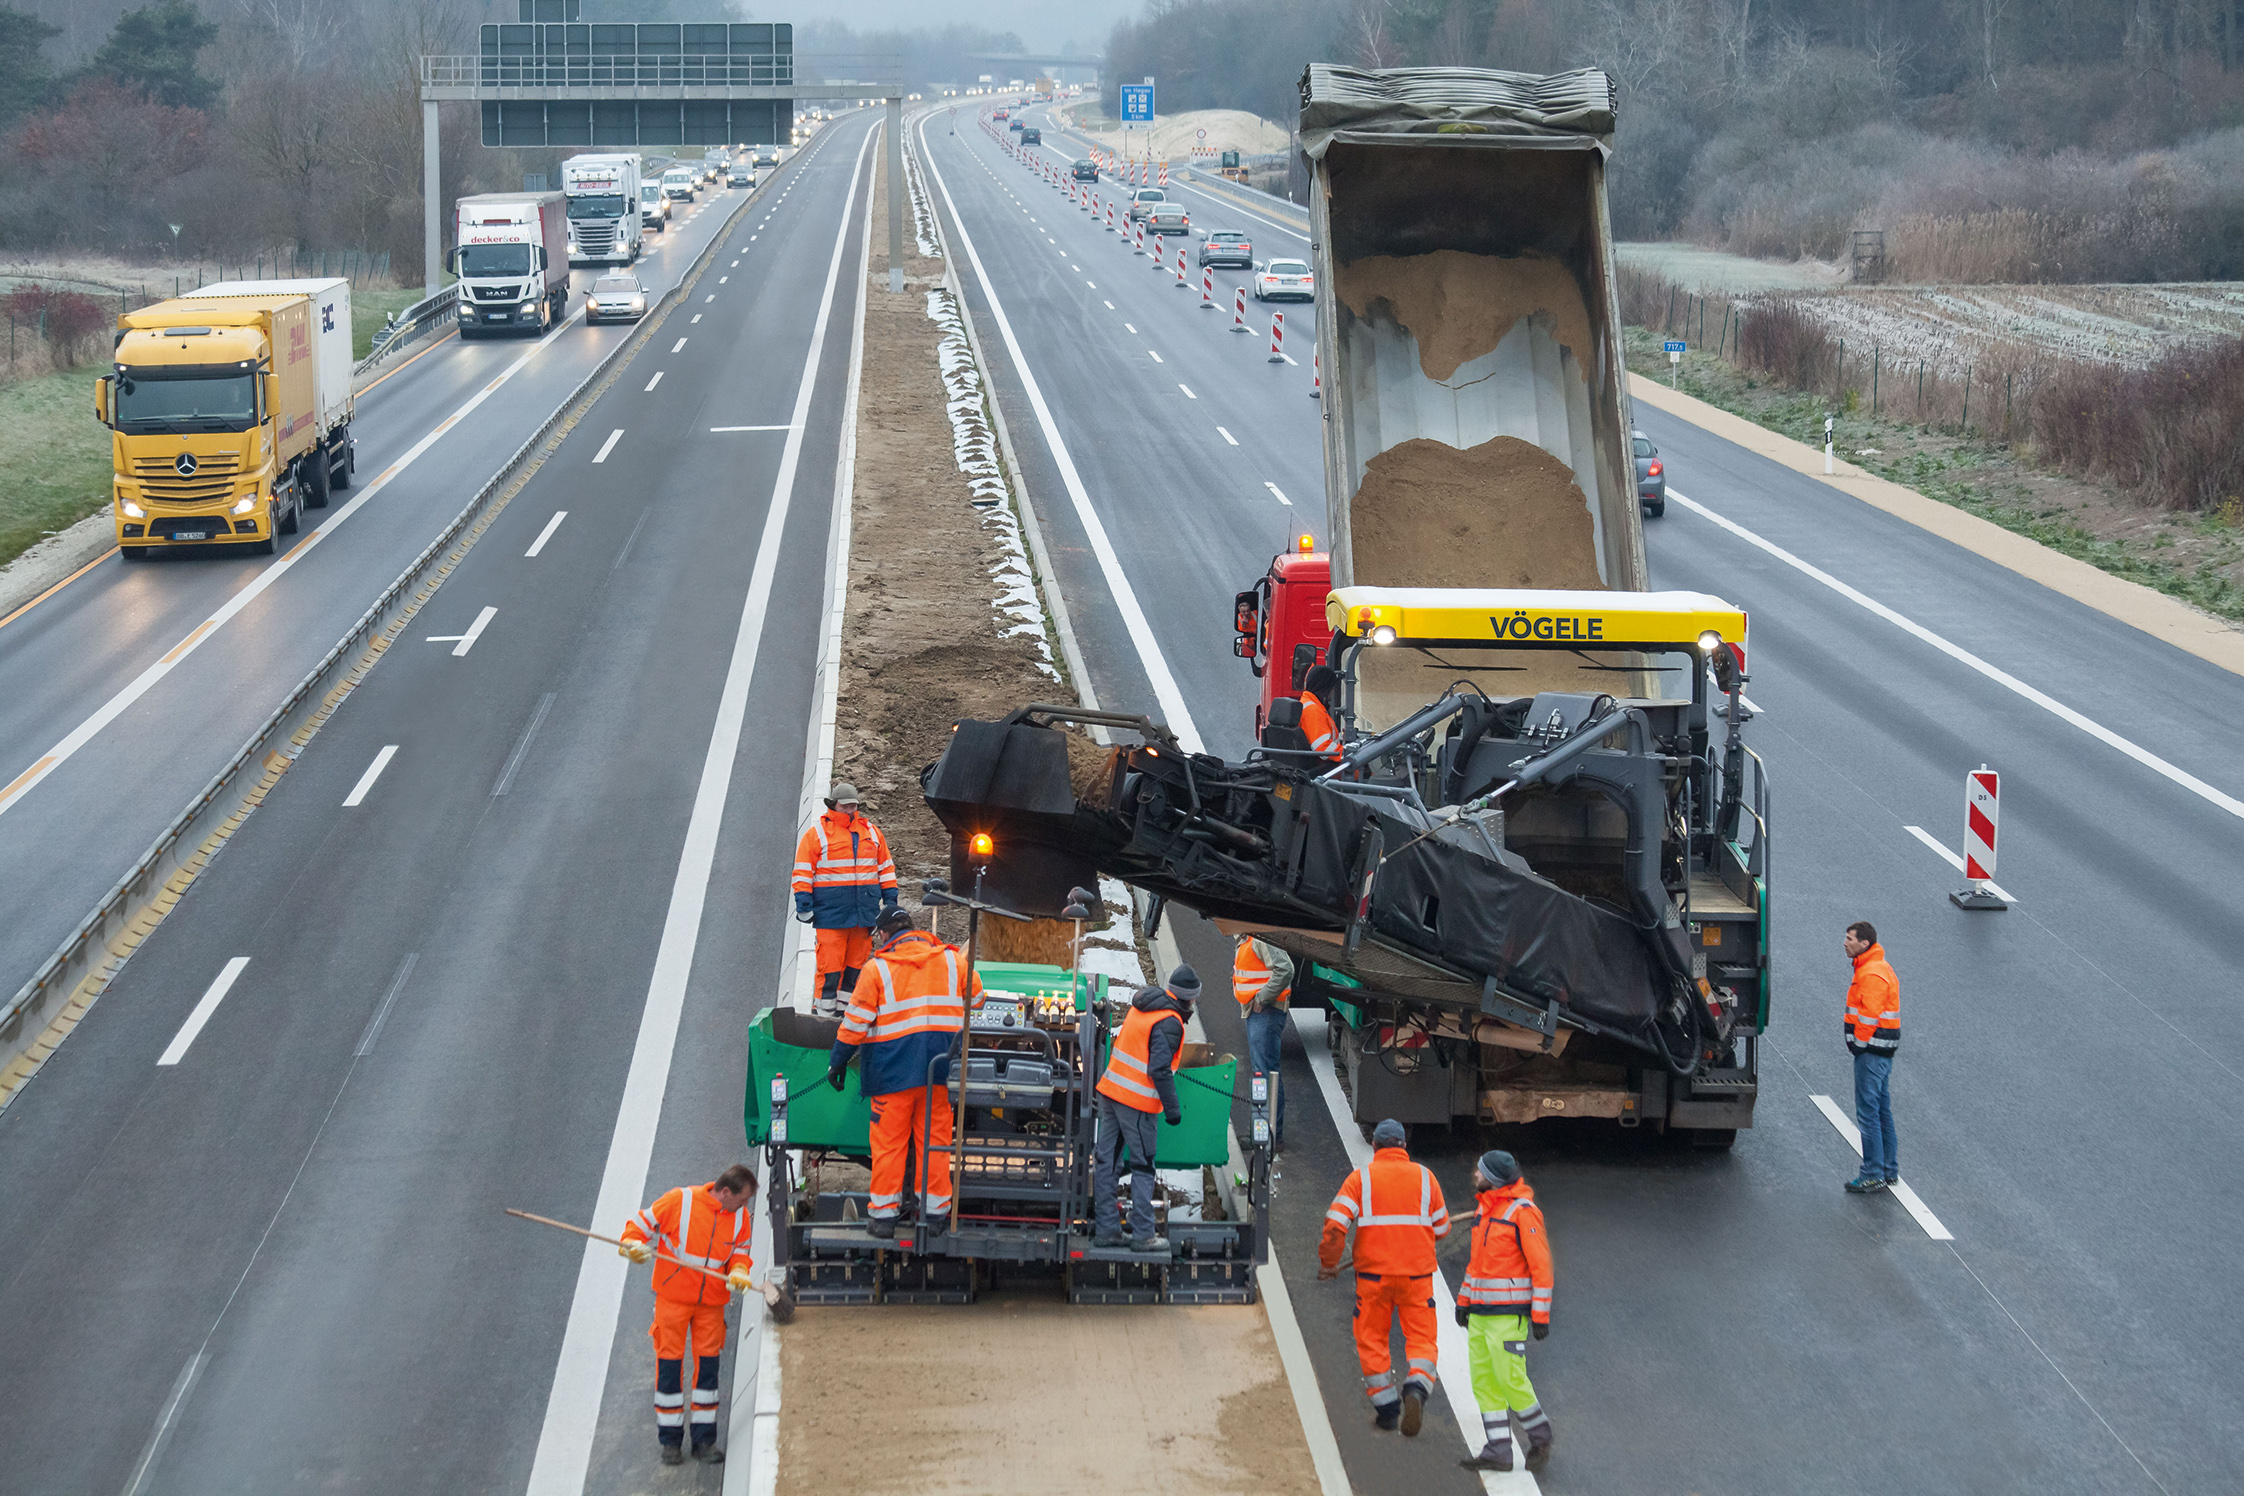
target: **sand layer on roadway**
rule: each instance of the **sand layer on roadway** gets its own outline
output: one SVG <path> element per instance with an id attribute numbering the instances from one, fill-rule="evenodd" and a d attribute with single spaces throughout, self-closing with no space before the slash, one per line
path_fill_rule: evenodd
<path id="1" fill-rule="evenodd" d="M 919 257 L 906 233 L 903 295 L 888 292 L 884 208 L 876 208 L 867 302 L 834 776 L 858 785 L 869 813 L 887 834 L 901 882 L 916 895 L 916 880 L 949 872 L 949 837 L 919 795 L 918 771 L 941 754 L 956 719 L 1001 717 L 1025 702 L 1050 698 L 1058 690 L 1038 668 L 1039 654 L 1026 638 L 1000 638 L 989 577 L 1007 555 L 1001 534 L 983 525 L 956 461 L 937 349 L 942 329 L 928 316 L 928 293 L 943 284 L 944 261 Z M 872 201 L 887 202 L 884 151 Z"/>
<path id="2" fill-rule="evenodd" d="M 1402 442 L 1370 460 L 1351 506 L 1355 579 L 1361 585 L 1397 587 L 1603 588 L 1597 569 L 1594 530 L 1587 501 L 1566 464 L 1524 439 L 1502 436 L 1463 451 L 1423 437 Z"/>
<path id="3" fill-rule="evenodd" d="M 805 1308 L 780 1334 L 782 1402 L 777 1490 L 783 1496 L 829 1496 L 841 1492 L 906 1496 L 1048 1496 L 1055 1492 L 1098 1492 L 1105 1496 L 1232 1492 L 1278 1496 L 1319 1490 L 1305 1440 L 1261 1306 L 1116 1308 L 1066 1305 L 1052 1291 L 994 1294 L 966 1307 Z"/>
<path id="4" fill-rule="evenodd" d="M 1439 250 L 1423 255 L 1366 257 L 1340 264 L 1335 275 L 1335 294 L 1357 318 L 1369 320 L 1375 303 L 1384 302 L 1392 318 L 1416 338 L 1423 375 L 1437 383 L 1449 380 L 1461 365 L 1492 351 L 1519 320 L 1540 313 L 1550 317 L 1553 337 L 1574 353 L 1578 372 L 1590 368 L 1591 332 L 1585 301 L 1573 275 L 1554 257 L 1532 253 L 1513 258 Z"/>

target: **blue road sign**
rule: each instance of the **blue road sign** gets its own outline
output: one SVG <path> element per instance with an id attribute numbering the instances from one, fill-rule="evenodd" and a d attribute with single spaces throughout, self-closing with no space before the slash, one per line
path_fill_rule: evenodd
<path id="1" fill-rule="evenodd" d="M 1154 119 L 1154 85 L 1148 83 L 1135 85 L 1125 84 L 1119 86 L 1121 110 L 1121 120 L 1126 123 L 1152 123 Z"/>
<path id="2" fill-rule="evenodd" d="M 1687 351 L 1687 343 L 1682 340 L 1667 340 L 1664 344 L 1664 351 L 1670 353 L 1682 353 Z"/>

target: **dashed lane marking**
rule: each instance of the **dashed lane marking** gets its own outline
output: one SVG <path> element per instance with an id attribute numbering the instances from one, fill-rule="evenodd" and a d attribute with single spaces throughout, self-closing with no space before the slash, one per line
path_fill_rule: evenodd
<path id="1" fill-rule="evenodd" d="M 352 808 L 361 805 L 398 750 L 398 745 L 386 745 L 380 749 L 353 788 L 342 803 L 343 808 Z"/>

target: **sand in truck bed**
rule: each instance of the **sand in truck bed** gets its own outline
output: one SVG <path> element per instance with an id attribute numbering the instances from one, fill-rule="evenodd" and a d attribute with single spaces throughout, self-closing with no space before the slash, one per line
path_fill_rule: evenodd
<path id="1" fill-rule="evenodd" d="M 1303 1432 L 1261 1306 L 1156 1307 L 1071 1306 L 1034 1291 L 989 1295 L 973 1306 L 806 1307 L 780 1334 L 781 1402 L 777 1491 L 783 1496 L 882 1496 L 1050 1496 L 1053 1492 L 1155 1493 L 1314 1493 L 1319 1489 Z"/>
<path id="2" fill-rule="evenodd" d="M 1370 459 L 1352 505 L 1354 575 L 1358 585 L 1396 587 L 1469 587 L 1600 589 L 1593 524 L 1587 501 L 1566 464 L 1528 441 L 1500 435 L 1464 451 L 1424 438 L 1406 440 Z"/>

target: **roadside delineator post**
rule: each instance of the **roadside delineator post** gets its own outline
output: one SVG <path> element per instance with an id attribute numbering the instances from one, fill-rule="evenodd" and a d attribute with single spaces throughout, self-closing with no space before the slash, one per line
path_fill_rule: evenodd
<path id="1" fill-rule="evenodd" d="M 1158 185 L 1165 190 L 1169 185 L 1169 164 L 1164 160 L 1159 167 L 1159 180 Z"/>
<path id="2" fill-rule="evenodd" d="M 1181 248 L 1177 252 L 1175 288 L 1189 290 L 1186 252 Z"/>
<path id="3" fill-rule="evenodd" d="M 1203 266 L 1202 288 L 1203 294 L 1201 309 L 1217 309 L 1217 304 L 1213 301 L 1212 292 L 1213 286 L 1212 267 Z"/>
<path id="4" fill-rule="evenodd" d="M 1968 886 L 1950 894 L 1951 901 L 1962 909 L 1978 911 L 2003 911 L 2010 903 L 1993 888 L 1992 881 L 1996 868 L 1997 831 L 1999 822 L 1999 773 L 1984 765 L 1966 775 L 1966 824 L 1964 842 L 1964 869 Z"/>
<path id="5" fill-rule="evenodd" d="M 1313 382 L 1310 394 L 1312 398 L 1321 398 L 1321 354 L 1313 351 Z"/>
<path id="6" fill-rule="evenodd" d="M 1245 320 L 1246 291 L 1243 285 L 1235 289 L 1234 319 L 1229 330 L 1234 333 L 1247 333 L 1252 332 Z"/>
<path id="7" fill-rule="evenodd" d="M 1111 200 L 1107 200 L 1104 207 L 1105 225 L 1105 230 L 1110 233 L 1116 232 L 1113 207 Z"/>
<path id="8" fill-rule="evenodd" d="M 1286 361 L 1282 351 L 1283 329 L 1283 312 L 1272 311 L 1271 344 L 1270 353 L 1266 361 L 1273 364 Z"/>
<path id="9" fill-rule="evenodd" d="M 1134 255 L 1141 256 L 1145 255 L 1144 238 L 1145 233 L 1142 219 L 1134 225 L 1135 241 Z"/>

